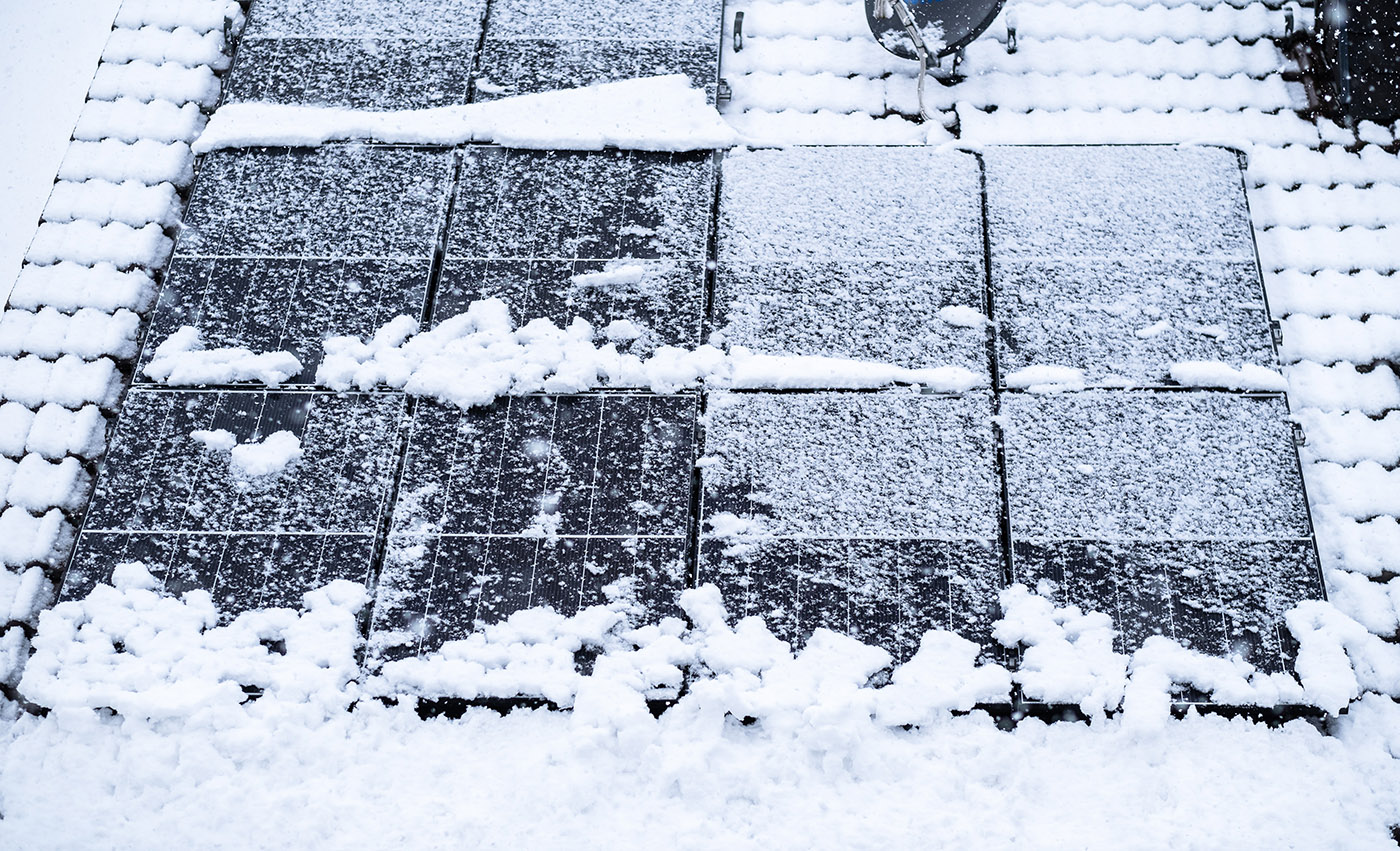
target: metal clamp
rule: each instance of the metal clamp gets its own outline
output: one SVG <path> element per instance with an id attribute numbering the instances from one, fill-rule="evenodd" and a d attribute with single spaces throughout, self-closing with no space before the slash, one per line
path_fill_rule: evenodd
<path id="1" fill-rule="evenodd" d="M 733 28 L 733 50 L 735 53 L 743 51 L 743 25 L 745 14 L 742 10 L 735 13 Z"/>

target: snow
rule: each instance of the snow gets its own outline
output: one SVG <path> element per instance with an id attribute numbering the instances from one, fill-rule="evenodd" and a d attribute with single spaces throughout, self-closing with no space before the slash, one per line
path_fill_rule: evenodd
<path id="1" fill-rule="evenodd" d="M 29 243 L 61 160 L 119 4 L 118 0 L 76 0 L 59 4 L 5 3 L 0 10 L 0 113 L 8 117 L 0 131 L 0 149 L 6 153 L 0 166 L 0 197 L 7 199 L 0 212 L 0 296 L 9 291 Z"/>
<path id="2" fill-rule="evenodd" d="M 1238 368 L 1216 361 L 1184 361 L 1171 364 L 1170 377 L 1182 386 L 1223 388 L 1233 390 L 1282 392 L 1287 390 L 1287 383 L 1283 376 L 1273 370 L 1253 364 L 1245 364 Z"/>
<path id="3" fill-rule="evenodd" d="M 295 356 L 287 352 L 256 353 L 244 348 L 232 347 L 204 348 L 198 330 L 191 326 L 184 326 L 158 345 L 144 370 L 146 376 L 162 384 L 190 387 L 257 381 L 274 388 L 301 372 L 302 366 Z"/>
<path id="4" fill-rule="evenodd" d="M 1080 368 L 1048 364 L 1031 366 L 1008 373 L 1005 377 L 1005 383 L 1009 388 L 1024 389 L 1033 393 L 1050 393 L 1081 390 L 1086 386 L 1084 372 Z"/>
<path id="5" fill-rule="evenodd" d="M 948 633 L 929 632 L 918 655 L 874 687 L 868 680 L 889 661 L 886 653 L 825 631 L 796 656 L 755 618 L 730 625 L 714 588 L 690 590 L 682 601 L 693 628 L 677 620 L 639 629 L 626 621 L 625 607 L 597 607 L 570 619 L 530 612 L 425 659 L 364 680 L 354 661 L 363 588 L 343 580 L 307 595 L 301 612 L 276 608 L 223 620 L 205 592 L 163 598 L 143 565 L 126 564 L 85 600 L 66 602 L 44 614 L 20 692 L 53 708 L 45 717 L 20 716 L 7 729 L 0 783 L 8 807 L 0 838 L 38 848 L 134 841 L 157 834 L 174 844 L 204 846 L 244 833 L 250 816 L 281 844 L 401 845 L 421 840 L 423 824 L 444 836 L 470 831 L 475 843 L 594 847 L 651 843 L 665 829 L 679 847 L 845 847 L 872 842 L 900 844 L 913 833 L 983 848 L 1014 848 L 1056 837 L 1079 846 L 1386 847 L 1396 815 L 1395 704 L 1368 696 L 1331 724 L 1331 737 L 1302 720 L 1271 728 L 1242 718 L 1190 715 L 1163 730 L 1159 703 L 1145 699 L 1091 725 L 1024 720 L 1003 731 L 982 711 L 953 715 L 1008 691 L 1011 679 L 1000 666 L 977 666 L 968 643 Z M 1092 636 L 1112 627 L 1097 617 L 1047 609 L 1023 589 L 1013 589 L 1007 626 L 1043 648 L 1060 642 L 1092 660 Z M 522 685 L 548 692 L 574 711 L 468 709 L 463 718 L 422 720 L 413 710 L 412 692 L 507 693 Z M 1341 642 L 1314 647 L 1309 669 L 1324 698 L 1345 692 L 1352 624 L 1323 605 L 1300 616 Z M 1094 671 L 1093 683 L 1117 683 L 1131 697 L 1158 698 L 1184 657 L 1159 648 Z M 658 683 L 676 682 L 686 668 L 695 679 L 673 708 L 654 719 L 641 700 Z M 589 646 L 602 650 L 589 677 L 575 672 L 574 651 Z M 386 705 L 366 697 L 388 687 L 404 698 Z M 311 788 L 334 788 L 335 795 L 287 794 Z M 256 686 L 261 697 L 251 702 L 240 685 Z"/>
<path id="6" fill-rule="evenodd" d="M 1263 4 L 1016 2 L 1023 50 L 1008 56 L 995 30 L 968 47 L 964 84 L 933 90 L 943 119 L 969 146 L 992 142 L 1216 141 L 1239 145 L 1249 160 L 1250 201 L 1295 416 L 1311 437 L 1303 455 L 1332 606 L 1311 602 L 1288 614 L 1303 685 L 1152 637 L 1131 655 L 1114 652 L 1106 615 L 1057 607 L 1024 589 L 1009 590 L 1000 629 L 1022 654 L 1016 672 L 976 663 L 977 647 L 947 632 L 928 632 L 916 657 L 890 671 L 885 651 L 821 631 L 797 655 L 754 618 L 728 626 L 718 595 L 690 592 L 685 623 L 627 626 L 624 600 L 575 620 L 537 611 L 431 659 L 381 671 L 374 694 L 407 693 L 396 708 L 371 700 L 355 660 L 360 586 L 337 586 L 308 599 L 305 615 L 276 610 L 221 620 L 209 600 L 156 601 L 138 570 L 121 567 L 106 599 L 60 616 L 94 620 L 63 638 L 41 627 L 43 665 L 61 659 L 67 675 L 33 680 L 60 705 L 45 718 L 19 718 L 0 757 L 0 845 L 145 845 L 153 835 L 196 848 L 245 839 L 250 818 L 283 843 L 407 846 L 420 826 L 483 844 L 638 844 L 803 846 L 905 845 L 914 834 L 961 846 L 1388 847 L 1394 823 L 1400 708 L 1382 694 L 1400 691 L 1395 633 L 1400 568 L 1394 411 L 1399 406 L 1394 185 L 1400 182 L 1392 128 L 1317 126 L 1297 115 L 1302 88 L 1280 77 L 1282 13 Z M 146 268 L 164 265 L 172 183 L 188 181 L 198 107 L 148 97 L 206 101 L 226 13 L 239 25 L 242 10 L 224 0 L 127 0 L 107 52 L 106 101 L 87 105 L 41 232 L 0 333 L 14 358 L 0 365 L 0 487 L 12 504 L 0 514 L 0 559 L 9 567 L 62 563 L 74 531 L 58 504 L 74 505 L 80 463 L 102 455 L 105 421 L 98 406 L 116 403 L 136 318 L 155 295 Z M 1062 515 L 1112 535 L 1143 488 L 1127 471 L 1166 460 L 1175 472 L 1171 495 L 1140 512 L 1177 532 L 1218 535 L 1240 506 L 1215 497 L 1213 473 L 1253 482 L 1240 493 L 1296 493 L 1251 441 L 1247 416 L 1205 435 L 1126 394 L 1121 409 L 1077 388 L 1142 380 L 1104 359 L 1043 354 L 1009 370 L 1008 386 L 1058 395 L 1011 394 L 1003 419 L 1012 460 L 1029 432 L 1067 439 L 1057 450 L 1023 457 L 1058 491 L 1097 488 Z M 748 142 L 940 144 L 952 138 L 944 126 L 911 124 L 912 71 L 871 44 L 855 3 L 750 3 L 746 52 L 724 56 L 736 94 L 726 116 Z M 708 347 L 663 349 L 625 363 L 631 384 L 672 392 L 690 387 L 882 387 L 896 381 L 959 393 L 987 385 L 987 370 L 954 344 L 909 345 L 930 328 L 956 342 L 987 334 L 976 300 L 902 281 L 893 296 L 919 291 L 928 325 L 870 338 L 766 315 L 763 288 L 724 296 L 739 307 Z M 851 409 L 802 418 L 780 394 L 762 394 L 755 417 L 827 435 L 762 442 L 707 459 L 708 471 L 748 463 L 806 499 L 747 514 L 710 515 L 710 532 L 736 547 L 761 546 L 786 528 L 858 515 L 831 493 L 878 501 L 885 481 L 948 468 L 966 476 L 961 432 L 914 417 L 884 437 L 885 458 L 851 451 Z M 807 200 L 767 150 L 733 157 L 723 191 L 746 199 L 751 234 L 733 243 L 749 262 L 786 263 L 806 252 L 867 259 L 908 236 L 907 253 L 959 247 L 978 211 L 951 214 L 918 189 L 891 208 L 916 211 L 917 229 L 855 213 L 848 234 L 803 211 L 803 203 L 854 210 L 867 201 L 840 180 L 865 155 L 796 152 L 794 173 L 820 177 Z M 550 346 L 613 364 L 595 328 L 505 328 L 465 381 L 447 353 L 457 337 L 420 345 L 441 392 L 485 400 L 542 381 L 609 383 L 612 374 L 572 375 Z M 1268 353 L 1221 316 L 1118 313 L 1129 345 L 1176 346 L 1164 360 L 1180 385 L 1283 390 Z M 475 37 L 481 5 L 433 14 L 435 0 L 375 7 L 294 0 L 259 0 L 258 7 L 355 40 L 387 26 Z M 1187 685 L 1236 704 L 1304 698 L 1344 717 L 1274 729 L 1210 716 L 1167 721 L 1172 688 Z M 411 712 L 413 694 L 515 694 L 523 685 L 553 694 L 572 714 L 527 711 L 422 722 Z M 1014 681 L 1025 693 L 1077 703 L 1092 725 L 1022 723 L 1003 732 L 973 706 L 1005 696 Z M 916 156 L 882 151 L 868 169 L 911 171 L 894 181 L 974 198 L 966 169 L 941 173 Z M 0 571 L 0 613 L 27 622 L 46 604 L 42 569 Z M 406 366 L 401 351 L 426 337 L 410 319 L 397 341 L 343 340 L 354 371 Z M 0 680 L 13 684 L 29 640 L 17 625 L 0 632 Z M 711 39 L 718 10 L 698 3 L 657 23 Z M 620 2 L 617 16 L 565 17 L 612 39 L 646 11 Z M 491 14 L 534 38 L 532 4 L 497 1 Z M 642 286 L 626 257 L 579 288 Z M 599 147 L 610 131 L 532 128 L 527 143 L 557 133 Z M 647 331 L 628 321 L 601 330 L 616 354 Z M 1209 224 L 1188 220 L 1139 245 L 1160 259 L 1180 232 Z M 857 409 L 897 395 L 911 410 L 944 402 L 902 391 L 863 395 Z M 352 131 L 411 118 L 414 133 L 437 117 L 357 117 Z M 679 705 L 653 721 L 641 697 L 678 694 Z M 247 448 L 289 461 L 289 433 Z M 812 316 L 861 292 L 855 285 L 813 300 Z M 715 406 L 742 394 L 711 394 L 711 427 L 742 416 Z M 1261 518 L 1295 533 L 1299 503 Z M 1281 405 L 1265 430 L 1279 447 L 1289 442 Z M 602 649 L 590 678 L 578 673 L 574 652 Z M 1231 459 L 1202 472 L 1183 448 Z M 861 302 L 842 321 L 877 316 L 887 303 Z M 206 435 L 210 451 L 235 452 L 227 433 Z M 236 363 L 283 354 L 232 351 Z M 237 686 L 251 682 L 265 691 L 251 703 Z M 1143 184 L 1128 168 L 1112 185 Z"/>
<path id="7" fill-rule="evenodd" d="M 898 383 L 922 385 L 944 392 L 958 392 L 985 385 L 985 377 L 961 367 L 944 365 L 914 368 L 852 359 L 794 355 L 777 356 L 754 353 L 738 345 L 728 352 L 707 344 L 691 349 L 663 345 L 646 357 L 620 352 L 615 342 L 595 343 L 599 331 L 579 317 L 562 329 L 546 319 L 534 319 L 517 328 L 504 301 L 494 298 L 473 301 L 466 311 L 417 334 L 418 320 L 401 315 L 365 339 L 338 335 L 325 340 L 326 355 L 316 373 L 316 384 L 340 391 L 388 386 L 414 395 L 431 397 L 466 408 L 488 405 L 503 396 L 542 392 L 570 393 L 599 388 L 646 388 L 668 394 L 703 383 L 718 387 L 753 389 L 836 388 L 870 389 Z M 599 273 L 613 286 L 636 275 L 616 269 Z M 587 283 L 597 285 L 597 278 L 591 274 Z"/>
<path id="8" fill-rule="evenodd" d="M 282 473 L 289 465 L 303 457 L 300 439 L 293 433 L 284 430 L 272 433 L 260 442 L 239 444 L 230 448 L 230 469 L 237 476 L 249 479 L 271 477 Z"/>
<path id="9" fill-rule="evenodd" d="M 739 138 L 684 75 L 676 74 L 512 97 L 486 103 L 392 112 L 250 103 L 227 104 L 217 111 L 194 146 L 196 154 L 226 148 L 280 145 L 313 146 L 332 140 L 360 139 L 384 142 L 453 145 L 468 142 L 491 142 L 508 147 L 565 150 L 594 150 L 610 147 L 633 150 L 683 151 L 732 147 Z"/>

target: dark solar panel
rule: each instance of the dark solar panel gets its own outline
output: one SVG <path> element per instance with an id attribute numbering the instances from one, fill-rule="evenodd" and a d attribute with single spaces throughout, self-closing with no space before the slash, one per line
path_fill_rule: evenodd
<path id="1" fill-rule="evenodd" d="M 766 353 L 834 356 L 911 366 L 958 366 L 987 375 L 987 329 L 977 320 L 986 313 L 978 163 L 970 155 L 921 149 L 797 148 L 734 155 L 726 159 L 720 202 L 719 252 L 715 294 L 716 325 L 726 342 Z M 939 311 L 957 307 L 974 318 L 952 314 L 952 323 Z"/>
<path id="2" fill-rule="evenodd" d="M 279 392 L 133 391 L 126 398 L 63 590 L 65 597 L 80 596 L 121 561 L 156 559 L 147 566 L 181 587 L 226 588 L 223 601 L 233 613 L 262 605 L 267 596 L 318 587 L 319 576 L 367 578 L 377 526 L 387 511 L 405 404 L 404 397 L 390 394 L 342 395 Z M 281 430 L 297 435 L 304 455 L 276 476 L 250 476 L 235 470 L 228 450 L 211 447 L 193 436 L 196 431 L 223 429 L 241 443 L 258 442 Z M 253 597 L 239 597 L 229 589 L 242 589 Z"/>
<path id="3" fill-rule="evenodd" d="M 566 615 L 605 600 L 604 588 L 624 578 L 632 584 L 623 593 L 638 601 L 643 621 L 677 613 L 676 596 L 684 586 L 698 395 L 600 394 L 506 398 L 487 408 L 464 410 L 432 403 L 420 404 L 413 420 L 407 460 L 376 607 L 373 643 L 386 658 L 428 650 L 523 609 L 545 604 Z"/>
<path id="4" fill-rule="evenodd" d="M 901 659 L 912 655 L 924 630 L 946 628 L 987 644 L 1003 570 L 997 520 L 999 496 L 988 394 L 946 398 L 896 390 L 888 393 L 710 394 L 702 460 L 703 502 L 699 581 L 718 584 L 734 616 L 761 615 L 779 636 L 800 646 L 818 626 L 838 630 L 884 646 Z"/>
<path id="5" fill-rule="evenodd" d="M 472 148 L 465 155 L 434 317 L 437 322 L 466 310 L 471 301 L 487 297 L 503 298 L 518 323 L 544 317 L 562 326 L 578 316 L 601 328 L 617 318 L 631 320 L 644 330 L 646 343 L 699 344 L 704 306 L 705 267 L 713 201 L 714 162 L 710 154 L 658 154 L 610 151 L 586 153 L 516 151 L 497 148 Z"/>
<path id="6" fill-rule="evenodd" d="M 253 6 L 224 98 L 229 102 L 252 101 L 386 110 L 436 107 L 466 102 L 486 5 L 485 0 L 401 0 L 391 3 L 364 3 L 345 0 L 258 0 Z"/>
<path id="7" fill-rule="evenodd" d="M 564 4 L 527 0 L 498 0 L 492 3 L 485 36 L 476 96 L 479 100 L 514 94 L 525 94 L 663 74 L 685 73 L 695 86 L 705 89 L 713 101 L 719 70 L 722 3 L 716 0 L 679 4 L 645 0 L 588 0 Z"/>
<path id="8" fill-rule="evenodd" d="M 214 152 L 203 157 L 175 254 L 181 256 L 316 258 L 430 258 L 439 241 L 453 173 L 453 156 L 450 151 L 354 144 L 305 149 L 269 148 Z"/>
<path id="9" fill-rule="evenodd" d="M 1131 652 L 1149 635 L 1165 634 L 1217 656 L 1236 651 L 1261 669 L 1281 670 L 1287 661 L 1278 633 L 1283 612 L 1303 599 L 1319 599 L 1322 594 L 1286 403 L 1280 398 L 1243 396 L 1225 393 L 1094 391 L 1050 396 L 1004 395 L 1006 462 L 1014 580 L 1033 586 L 1048 578 L 1053 599 L 1114 615 L 1121 650 Z"/>
<path id="10" fill-rule="evenodd" d="M 1237 154 L 1220 148 L 1143 147 L 992 148 L 985 151 L 993 300 L 998 320 L 998 348 L 1003 375 L 1031 365 L 1053 364 L 1084 369 L 1091 384 L 1167 385 L 1173 362 L 1200 360 L 1273 366 L 1274 357 Z"/>
<path id="11" fill-rule="evenodd" d="M 429 259 L 343 260 L 275 258 L 213 258 L 177 257 L 170 266 L 147 336 L 151 340 L 140 360 L 142 370 L 153 355 L 154 347 L 184 326 L 197 327 L 205 347 L 235 346 L 258 352 L 285 351 L 295 354 L 304 369 L 290 383 L 311 384 L 324 353 L 323 342 L 328 336 L 353 335 L 366 339 L 397 315 L 421 316 L 431 263 Z M 138 369 L 137 381 L 145 380 Z"/>

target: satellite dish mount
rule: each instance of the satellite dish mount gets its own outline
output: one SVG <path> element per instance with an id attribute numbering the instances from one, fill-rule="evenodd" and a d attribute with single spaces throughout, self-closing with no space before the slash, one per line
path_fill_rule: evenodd
<path id="1" fill-rule="evenodd" d="M 997 16 L 1005 0 L 864 0 L 867 22 L 875 39 L 884 49 L 901 58 L 918 61 L 920 65 L 918 84 L 920 115 L 925 121 L 931 118 L 924 105 L 924 83 L 930 67 L 941 68 L 943 56 L 960 57 L 962 48 L 983 32 Z M 940 81 L 950 84 L 956 80 L 940 76 Z M 952 70 L 956 71 L 957 61 L 955 57 Z"/>

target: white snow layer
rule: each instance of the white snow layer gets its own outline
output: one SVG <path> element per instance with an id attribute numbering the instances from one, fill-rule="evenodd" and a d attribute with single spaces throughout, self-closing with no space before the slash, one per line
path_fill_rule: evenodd
<path id="1" fill-rule="evenodd" d="M 159 345 L 144 370 L 147 376 L 158 382 L 174 386 L 193 387 L 251 381 L 258 381 L 274 388 L 302 371 L 302 365 L 295 356 L 287 352 L 255 353 L 244 348 L 228 347 L 205 349 L 197 329 L 191 326 L 184 326 Z"/>
<path id="2" fill-rule="evenodd" d="M 727 352 L 706 344 L 693 350 L 663 345 L 646 358 L 620 351 L 614 343 L 594 344 L 597 332 L 588 322 L 577 318 L 563 330 L 546 319 L 535 319 L 516 329 L 505 302 L 492 298 L 472 302 L 467 311 L 417 334 L 418 320 L 402 315 L 365 340 L 348 336 L 328 338 L 325 343 L 326 356 L 316 373 L 317 384 L 341 391 L 386 386 L 466 407 L 484 406 L 503 396 L 538 392 L 569 393 L 602 387 L 645 388 L 668 394 L 703 382 L 712 387 L 755 389 L 824 388 L 872 389 L 896 383 L 917 384 L 943 391 L 962 391 L 985 384 L 985 378 L 961 367 L 940 366 L 912 369 L 874 362 L 813 356 L 758 355 L 738 346 Z"/>
<path id="3" fill-rule="evenodd" d="M 631 624 L 625 599 L 565 618 L 544 610 L 527 611 L 425 658 L 396 661 L 366 680 L 356 661 L 364 587 L 342 580 L 306 595 L 302 612 L 273 608 L 222 621 L 207 591 L 164 597 L 143 565 L 123 564 L 87 597 L 44 612 L 19 692 L 52 710 L 45 717 L 21 716 L 6 728 L 0 760 L 1 842 L 26 849 L 139 844 L 155 834 L 173 846 L 211 847 L 234 835 L 244 844 L 406 845 L 415 837 L 469 835 L 477 845 L 534 843 L 549 847 L 633 847 L 663 835 L 677 847 L 848 847 L 928 836 L 967 847 L 1010 848 L 1055 841 L 1080 847 L 1385 847 L 1400 807 L 1392 791 L 1400 780 L 1400 706 L 1372 695 L 1352 704 L 1327 735 L 1301 720 L 1273 729 L 1246 720 L 1196 716 L 1169 721 L 1166 688 L 1187 681 L 1258 696 L 1274 684 L 1235 662 L 1199 657 L 1163 639 L 1126 658 L 1112 654 L 1104 616 L 1057 609 L 1020 586 L 1006 592 L 1000 632 L 1038 660 L 1017 676 L 1023 687 L 1077 698 L 1098 716 L 1092 724 L 1046 724 L 1031 718 L 1004 732 L 974 706 L 1007 697 L 1013 677 L 997 665 L 976 666 L 977 647 L 951 633 L 931 631 L 911 661 L 872 681 L 891 662 L 887 652 L 822 630 L 796 655 L 755 617 L 731 623 L 713 586 L 685 592 L 681 603 L 690 623 Z M 1300 661 L 1309 694 L 1342 701 L 1362 672 L 1363 628 L 1321 603 L 1291 615 L 1304 640 Z M 461 720 L 420 720 L 410 699 L 417 694 L 540 695 L 573 712 L 468 710 Z M 688 688 L 661 718 L 653 718 L 644 700 L 672 692 L 688 676 Z M 574 654 L 589 647 L 598 652 L 591 676 L 578 673 Z"/>
<path id="4" fill-rule="evenodd" d="M 728 148 L 740 138 L 683 74 L 673 74 L 507 98 L 476 104 L 391 112 L 251 103 L 229 104 L 218 109 L 193 147 L 196 154 L 223 148 L 274 145 L 313 146 L 332 140 L 364 139 L 385 142 L 453 145 L 468 142 L 490 142 L 510 147 L 564 150 L 594 150 L 609 147 L 634 150 L 679 151 Z"/>

